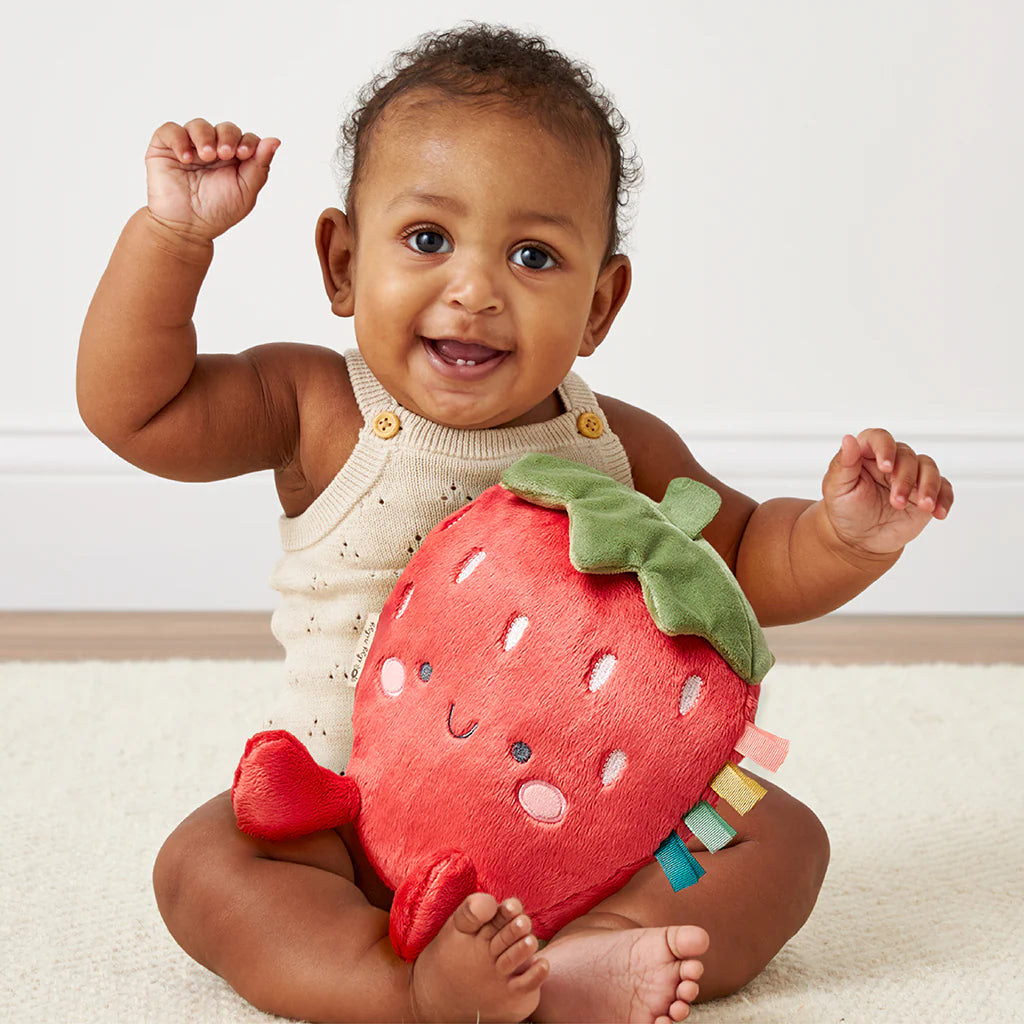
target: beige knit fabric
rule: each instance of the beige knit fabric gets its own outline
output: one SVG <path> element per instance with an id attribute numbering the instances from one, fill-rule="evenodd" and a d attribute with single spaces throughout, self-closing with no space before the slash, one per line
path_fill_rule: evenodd
<path id="1" fill-rule="evenodd" d="M 378 614 L 399 575 L 430 529 L 497 481 L 505 469 L 526 453 L 541 451 L 592 466 L 631 486 L 630 464 L 619 440 L 610 430 L 591 390 L 572 372 L 558 388 L 564 414 L 538 425 L 467 431 L 438 425 L 403 408 L 384 390 L 355 349 L 344 356 L 364 422 L 356 447 L 333 481 L 302 515 L 279 522 L 284 551 L 270 580 L 282 599 L 272 621 L 273 632 L 285 649 L 286 692 L 264 727 L 288 729 L 302 740 L 320 763 L 340 772 L 346 764 L 351 750 L 351 719 L 355 690 L 350 684 L 353 662 L 370 620 Z M 372 423 L 381 412 L 395 413 L 401 427 L 392 438 L 378 437 Z M 598 414 L 605 428 L 597 439 L 581 435 L 577 425 L 582 413 Z"/>

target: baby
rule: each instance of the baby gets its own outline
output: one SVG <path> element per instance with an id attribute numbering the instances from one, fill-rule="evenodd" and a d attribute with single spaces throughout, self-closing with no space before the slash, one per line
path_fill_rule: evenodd
<path id="1" fill-rule="evenodd" d="M 351 745 L 352 665 L 365 630 L 425 533 L 527 451 L 545 451 L 594 466 L 659 501 L 675 476 L 693 477 L 719 491 L 723 508 L 703 534 L 731 567 L 764 625 L 805 620 L 839 607 L 886 571 L 930 520 L 948 515 L 953 493 L 933 462 L 878 428 L 845 437 L 824 475 L 821 500 L 776 499 L 758 504 L 709 475 L 669 426 L 636 407 L 591 392 L 572 370 L 576 357 L 590 355 L 607 335 L 630 289 L 630 261 L 618 251 L 620 203 L 635 169 L 622 150 L 623 120 L 586 70 L 537 40 L 503 28 L 476 25 L 424 38 L 368 87 L 344 134 L 352 167 L 344 208 L 324 211 L 315 238 L 332 311 L 353 319 L 359 350 L 347 353 L 297 344 L 263 344 L 236 355 L 198 355 L 191 316 L 218 237 L 252 211 L 280 142 L 222 123 L 164 124 L 147 150 L 148 203 L 125 226 L 87 315 L 78 356 L 78 397 L 85 424 L 110 448 L 144 470 L 179 480 L 210 480 L 272 468 L 282 508 L 283 554 L 273 579 L 282 596 L 273 629 L 285 647 L 289 697 L 266 724 L 295 732 L 331 769 L 343 771 Z M 743 819 L 721 807 L 738 836 L 714 857 L 693 846 L 707 873 L 699 885 L 676 893 L 653 860 L 616 893 L 551 939 L 542 952 L 515 893 L 470 895 L 413 965 L 399 960 L 387 940 L 390 893 L 375 876 L 351 828 L 278 844 L 254 840 L 237 830 L 227 794 L 217 796 L 184 820 L 162 848 L 153 874 L 159 908 L 183 949 L 263 1010 L 311 1020 L 679 1021 L 697 998 L 732 993 L 760 972 L 811 913 L 828 861 L 828 839 L 812 811 L 766 782 L 768 795 Z"/>

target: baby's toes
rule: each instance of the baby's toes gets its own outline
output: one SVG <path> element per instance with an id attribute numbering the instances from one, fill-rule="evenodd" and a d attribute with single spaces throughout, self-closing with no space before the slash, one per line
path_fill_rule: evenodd
<path id="1" fill-rule="evenodd" d="M 701 978 L 704 972 L 704 965 L 702 961 L 698 960 L 685 960 L 680 963 L 680 980 L 685 981 L 689 980 L 696 982 Z"/>
<path id="2" fill-rule="evenodd" d="M 507 984 L 509 992 L 518 995 L 538 990 L 546 980 L 550 972 L 550 964 L 546 958 L 535 955 L 531 962 L 509 977 Z"/>
<path id="3" fill-rule="evenodd" d="M 453 914 L 451 919 L 456 929 L 466 934 L 477 934 L 487 924 L 492 920 L 497 910 L 497 901 L 487 893 L 472 893 L 458 907 Z"/>
<path id="4" fill-rule="evenodd" d="M 699 986 L 695 981 L 685 980 L 678 985 L 676 992 L 676 999 L 691 1004 L 696 1001 L 699 991 Z"/>
<path id="5" fill-rule="evenodd" d="M 513 896 L 502 901 L 498 906 L 496 911 L 481 933 L 484 936 L 494 938 L 511 922 L 523 913 L 523 906 L 520 900 Z M 507 946 L 503 943 L 494 953 L 496 957 Z"/>
<path id="6" fill-rule="evenodd" d="M 669 1007 L 669 1015 L 672 1022 L 680 1022 L 686 1019 L 690 1012 L 690 1006 L 689 1002 L 683 1001 L 676 1001 Z"/>
<path id="7" fill-rule="evenodd" d="M 492 955 L 496 960 L 507 950 L 519 941 L 532 933 L 532 923 L 528 915 L 521 912 L 521 903 L 515 902 L 520 908 L 520 912 L 508 920 L 490 940 L 490 950 Z"/>
<path id="8" fill-rule="evenodd" d="M 701 956 L 707 951 L 709 944 L 709 936 L 705 930 L 697 926 L 670 926 L 666 931 L 666 940 L 674 956 L 681 961 Z"/>
<path id="9" fill-rule="evenodd" d="M 506 976 L 515 975 L 530 964 L 538 949 L 538 939 L 530 932 L 510 945 L 496 958 L 496 966 L 500 973 Z"/>

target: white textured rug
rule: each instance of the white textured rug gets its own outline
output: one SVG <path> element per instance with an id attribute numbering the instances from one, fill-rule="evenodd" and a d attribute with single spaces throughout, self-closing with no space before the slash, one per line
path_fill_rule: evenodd
<path id="1" fill-rule="evenodd" d="M 761 724 L 792 739 L 791 755 L 776 779 L 817 811 L 832 836 L 831 869 L 812 919 L 760 977 L 738 996 L 694 1010 L 697 1023 L 757 1021 L 886 1024 L 937 1019 L 1002 1022 L 1024 1020 L 1024 743 L 1024 666 L 801 667 L 778 665 L 765 682 Z M 222 982 L 192 963 L 165 934 L 151 895 L 148 873 L 163 836 L 195 805 L 228 785 L 245 737 L 258 725 L 246 709 L 259 709 L 273 689 L 280 669 L 275 663 L 173 661 L 156 663 L 0 664 L 3 778 L 0 901 L 0 1021 L 234 1022 L 272 1020 L 246 1006 Z"/>

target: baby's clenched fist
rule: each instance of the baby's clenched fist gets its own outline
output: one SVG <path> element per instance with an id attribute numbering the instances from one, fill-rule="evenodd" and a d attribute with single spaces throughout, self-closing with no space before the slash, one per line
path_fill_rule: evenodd
<path id="1" fill-rule="evenodd" d="M 198 117 L 183 125 L 169 121 L 156 130 L 146 153 L 148 207 L 152 216 L 166 227 L 190 240 L 210 241 L 240 221 L 252 210 L 258 194 L 266 182 L 273 157 L 281 141 L 275 138 L 263 138 L 251 132 L 244 133 L 233 123 L 223 122 L 215 126 Z"/>

